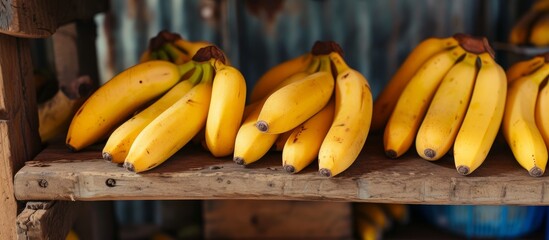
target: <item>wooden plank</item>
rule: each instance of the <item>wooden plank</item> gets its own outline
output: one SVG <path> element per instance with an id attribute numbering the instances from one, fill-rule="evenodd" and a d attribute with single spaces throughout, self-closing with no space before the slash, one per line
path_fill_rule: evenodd
<path id="1" fill-rule="evenodd" d="M 251 200 L 211 200 L 203 202 L 204 234 L 205 239 L 329 239 L 352 239 L 353 235 L 352 212 L 351 204 L 344 202 L 320 202 L 298 201 L 279 201 L 267 200 L 263 201 Z"/>
<path id="2" fill-rule="evenodd" d="M 18 204 L 14 196 L 13 176 L 23 166 L 25 161 L 33 158 L 41 149 L 38 133 L 38 121 L 36 107 L 36 100 L 34 83 L 32 79 L 32 65 L 28 40 L 20 39 L 0 34 L 0 215 L 0 239 L 15 239 L 16 233 L 15 222 L 18 209 Z"/>
<path id="3" fill-rule="evenodd" d="M 371 136 L 360 156 L 348 170 L 333 178 L 326 178 L 317 174 L 316 162 L 297 174 L 287 174 L 281 166 L 281 153 L 271 153 L 257 162 L 244 167 L 235 164 L 228 158 L 216 159 L 198 147 L 186 147 L 162 165 L 148 172 L 136 174 L 101 159 L 101 144 L 78 153 L 71 153 L 62 145 L 52 146 L 41 153 L 33 161 L 29 161 L 15 176 L 16 197 L 21 200 L 46 199 L 81 200 L 164 199 L 256 199 L 287 200 L 310 200 L 434 204 L 473 204 L 488 205 L 497 204 L 547 205 L 549 201 L 549 177 L 532 178 L 515 160 L 503 141 L 498 141 L 488 158 L 482 166 L 469 176 L 461 176 L 456 171 L 451 156 L 432 162 L 421 159 L 412 151 L 397 160 L 387 159 L 383 154 L 381 136 Z M 43 180 L 49 183 L 47 187 L 39 187 Z"/>
<path id="4" fill-rule="evenodd" d="M 28 239 L 65 239 L 74 221 L 76 211 L 81 202 L 53 201 L 47 202 L 28 202 L 25 209 L 17 216 L 17 239 L 25 240 Z"/>
<path id="5" fill-rule="evenodd" d="M 38 38 L 45 38 L 51 36 L 59 26 L 77 19 L 87 19 L 91 18 L 96 14 L 104 11 L 108 9 L 108 0 L 102 0 L 98 1 L 92 0 L 83 0 L 79 1 L 65 0 L 0 0 L 1 7 L 0 8 L 0 33 L 19 37 Z"/>

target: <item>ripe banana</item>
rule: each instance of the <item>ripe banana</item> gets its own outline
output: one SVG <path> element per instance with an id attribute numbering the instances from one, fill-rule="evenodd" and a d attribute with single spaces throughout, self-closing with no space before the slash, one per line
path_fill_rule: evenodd
<path id="1" fill-rule="evenodd" d="M 529 42 L 535 46 L 548 46 L 549 44 L 549 13 L 545 12 L 534 24 L 531 28 L 531 32 L 529 38 Z"/>
<path id="2" fill-rule="evenodd" d="M 330 60 L 325 56 L 321 61 L 321 70 L 308 76 L 303 79 L 285 86 L 279 89 L 268 96 L 259 114 L 256 126 L 260 131 L 271 134 L 279 134 L 290 130 L 296 127 L 322 109 L 327 103 L 332 95 L 334 87 L 334 79 L 330 70 Z"/>
<path id="3" fill-rule="evenodd" d="M 359 72 L 349 67 L 338 53 L 334 52 L 329 54 L 331 62 L 335 65 L 337 72 L 335 91 L 335 106 L 334 119 L 327 134 L 322 143 L 318 154 L 319 168 L 320 175 L 327 177 L 335 176 L 347 169 L 355 161 L 362 149 L 368 135 L 372 117 L 373 101 L 371 91 L 367 79 Z"/>
<path id="4" fill-rule="evenodd" d="M 282 164 L 285 170 L 290 173 L 297 173 L 314 161 L 318 156 L 320 147 L 333 121 L 335 108 L 335 104 L 332 99 L 324 108 L 302 124 L 291 131 L 291 134 L 285 143 L 282 152 Z"/>
<path id="5" fill-rule="evenodd" d="M 272 147 L 279 135 L 277 134 L 267 134 L 260 131 L 256 128 L 255 124 L 264 103 L 264 101 L 260 101 L 259 103 L 253 106 L 254 108 L 250 113 L 238 130 L 235 142 L 233 161 L 239 165 L 247 165 L 258 160 L 266 154 Z"/>
<path id="6" fill-rule="evenodd" d="M 409 55 L 381 92 L 374 102 L 373 109 L 372 123 L 371 130 L 382 130 L 389 118 L 393 110 L 400 95 L 410 80 L 422 65 L 424 63 L 430 58 L 436 54 L 458 45 L 458 43 L 456 39 L 452 37 L 446 38 L 429 38 L 419 43 Z"/>
<path id="7" fill-rule="evenodd" d="M 456 46 L 455 48 L 436 54 L 426 62 L 421 67 L 412 78 L 400 95 L 394 110 L 385 128 L 384 135 L 384 147 L 386 155 L 390 158 L 395 158 L 399 157 L 407 151 L 411 146 L 416 136 L 417 131 L 432 98 L 438 86 L 446 74 L 459 58 L 461 58 L 465 53 L 464 49 L 460 46 Z"/>
<path id="8" fill-rule="evenodd" d="M 521 166 L 527 170 L 532 177 L 541 177 L 545 171 L 548 155 L 547 149 L 542 136 L 536 124 L 535 115 L 536 101 L 538 94 L 540 85 L 546 78 L 549 73 L 549 65 L 547 64 L 530 75 L 517 79 L 511 83 L 508 90 L 508 95 L 503 120 L 503 134 L 512 151 L 515 158 Z"/>
<path id="9" fill-rule="evenodd" d="M 286 143 L 286 142 L 295 129 L 292 129 L 292 130 L 279 134 L 274 144 L 274 150 L 282 152 Z M 299 128 L 299 126 L 295 128 Z"/>
<path id="10" fill-rule="evenodd" d="M 188 79 L 180 82 L 173 87 L 159 99 L 149 106 L 131 118 L 115 129 L 113 133 L 111 133 L 102 151 L 102 155 L 105 160 L 117 163 L 123 163 L 127 155 L 132 144 L 139 133 L 160 114 L 184 96 L 194 86 L 196 82 L 200 81 L 202 77 L 202 68 L 196 67 L 192 76 Z"/>
<path id="11" fill-rule="evenodd" d="M 477 76 L 470 102 L 465 117 L 454 142 L 453 153 L 456 169 L 460 174 L 465 175 L 469 174 L 478 168 L 485 160 L 495 140 L 501 125 L 507 93 L 507 82 L 504 70 L 500 67 L 488 53 L 483 53 L 479 55 L 481 62 L 481 66 Z"/>
<path id="12" fill-rule="evenodd" d="M 165 161 L 178 151 L 192 139 L 200 130 L 205 125 L 211 97 L 213 76 L 213 68 L 209 62 L 197 65 L 203 69 L 203 79 L 181 98 L 159 115 L 142 130 L 135 139 L 124 162 L 124 168 L 137 173 L 152 169 Z"/>
<path id="13" fill-rule="evenodd" d="M 162 94 L 177 83 L 182 75 L 194 68 L 193 62 L 178 66 L 172 63 L 165 61 L 149 61 L 135 65 L 127 69 L 120 73 L 96 90 L 84 103 L 77 112 L 73 118 L 69 128 L 66 140 L 67 145 L 72 151 L 77 151 L 94 143 L 107 136 L 110 131 L 146 103 Z"/>
<path id="14" fill-rule="evenodd" d="M 220 63 L 216 68 L 216 73 L 213 82 L 212 95 L 205 130 L 205 140 L 207 147 L 214 157 L 220 157 L 227 156 L 233 153 L 237 131 L 240 127 L 245 106 L 246 98 L 246 82 L 239 70 L 231 66 Z"/>
<path id="15" fill-rule="evenodd" d="M 444 77 L 437 90 L 431 102 L 417 133 L 415 142 L 417 152 L 422 159 L 431 160 L 438 160 L 448 152 L 453 144 L 466 112 L 477 74 L 476 62 L 478 57 L 476 54 L 466 53 L 464 59 L 453 66 Z"/>
<path id="16" fill-rule="evenodd" d="M 249 100 L 250 102 L 254 102 L 260 100 L 268 95 L 279 83 L 287 78 L 292 75 L 296 73 L 305 71 L 308 67 L 313 59 L 313 54 L 307 53 L 302 55 L 286 61 L 279 64 L 271 68 L 260 77 L 256 82 L 251 92 Z"/>
<path id="17" fill-rule="evenodd" d="M 361 240 L 378 240 L 382 239 L 383 234 L 383 230 L 378 228 L 374 224 L 367 220 L 363 218 L 359 217 L 355 218 L 357 229 L 358 234 Z"/>
<path id="18" fill-rule="evenodd" d="M 541 90 L 540 91 L 537 100 L 535 114 L 536 123 L 540 132 L 544 139 L 546 146 L 549 146 L 549 88 L 547 82 L 549 78 L 546 77 L 540 85 Z M 549 63 L 544 64 L 549 66 Z"/>
<path id="19" fill-rule="evenodd" d="M 39 133 L 42 143 L 50 142 L 65 134 L 68 128 L 70 122 L 76 111 L 84 101 L 85 97 L 87 97 L 86 93 L 81 93 L 81 89 L 87 90 L 92 88 L 93 84 L 88 76 L 83 76 L 71 82 L 71 86 L 67 88 L 60 87 L 54 96 L 45 102 L 38 104 Z M 72 93 L 77 93 L 74 97 Z"/>
<path id="20" fill-rule="evenodd" d="M 508 83 L 509 83 L 521 77 L 528 75 L 532 73 L 543 65 L 545 61 L 544 57 L 540 55 L 527 60 L 518 62 L 509 67 L 507 71 L 506 70 L 507 79 Z"/>
<path id="21" fill-rule="evenodd" d="M 539 0 L 533 4 L 531 8 L 522 15 L 518 21 L 512 26 L 509 37 L 509 42 L 513 44 L 521 45 L 530 43 L 531 38 L 534 31 L 534 27 L 540 19 L 544 17 L 543 15 L 546 15 L 549 10 L 549 1 Z"/>
<path id="22" fill-rule="evenodd" d="M 181 38 L 179 38 L 173 42 L 174 45 L 179 48 L 183 50 L 187 53 L 188 56 L 192 57 L 202 48 L 215 45 L 211 43 L 206 41 L 188 41 Z"/>

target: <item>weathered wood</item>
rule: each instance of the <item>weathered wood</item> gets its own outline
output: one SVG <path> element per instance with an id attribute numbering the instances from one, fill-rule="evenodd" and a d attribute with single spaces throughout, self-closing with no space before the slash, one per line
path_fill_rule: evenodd
<path id="1" fill-rule="evenodd" d="M 344 202 L 320 202 L 298 201 L 278 201 L 268 200 L 264 201 L 248 200 L 212 200 L 203 202 L 204 235 L 205 239 L 352 239 L 353 235 L 352 212 L 351 204 Z"/>
<path id="2" fill-rule="evenodd" d="M 36 38 L 45 38 L 51 36 L 60 25 L 79 19 L 87 19 L 91 18 L 96 14 L 104 11 L 108 9 L 108 0 L 82 0 L 78 1 L 66 0 L 0 0 L 0 33 L 19 37 Z"/>
<path id="3" fill-rule="evenodd" d="M 232 162 L 229 157 L 217 159 L 198 147 L 190 147 L 183 149 L 162 165 L 148 172 L 136 174 L 101 159 L 101 144 L 78 153 L 71 153 L 62 145 L 50 147 L 37 156 L 34 161 L 30 161 L 16 174 L 15 181 L 16 197 L 21 200 L 44 199 L 84 200 L 161 199 L 237 199 L 314 200 L 433 204 L 502 204 L 547 205 L 549 201 L 549 177 L 532 178 L 518 165 L 504 143 L 499 141 L 483 165 L 469 176 L 461 176 L 456 172 L 451 155 L 433 163 L 422 159 L 412 150 L 399 160 L 388 160 L 383 154 L 382 141 L 380 136 L 371 136 L 360 156 L 348 170 L 333 178 L 326 178 L 318 175 L 316 162 L 299 173 L 291 175 L 285 172 L 281 166 L 281 153 L 272 153 L 247 167 L 242 167 Z M 41 180 L 49 183 L 47 187 L 40 187 Z"/>
<path id="4" fill-rule="evenodd" d="M 13 178 L 16 172 L 23 166 L 25 161 L 33 158 L 41 149 L 38 133 L 38 123 L 36 105 L 35 87 L 32 78 L 32 65 L 28 40 L 20 39 L 0 34 L 0 215 L 0 239 L 15 239 L 16 233 L 15 223 L 18 207 L 14 194 Z"/>
<path id="5" fill-rule="evenodd" d="M 65 239 L 74 221 L 76 215 L 75 213 L 78 207 L 83 202 L 51 201 L 47 202 L 28 202 L 26 207 L 17 218 L 17 239 L 25 240 L 28 239 Z"/>

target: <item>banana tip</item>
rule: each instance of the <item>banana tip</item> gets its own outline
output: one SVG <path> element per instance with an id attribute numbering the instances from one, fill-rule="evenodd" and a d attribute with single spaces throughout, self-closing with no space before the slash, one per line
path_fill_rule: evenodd
<path id="1" fill-rule="evenodd" d="M 424 154 L 427 158 L 432 159 L 434 159 L 436 156 L 436 151 L 432 149 L 428 148 L 424 150 Z"/>
<path id="2" fill-rule="evenodd" d="M 269 128 L 268 124 L 264 121 L 262 120 L 260 120 L 256 122 L 256 126 L 259 131 L 263 132 L 267 132 Z"/>
<path id="3" fill-rule="evenodd" d="M 461 165 L 456 168 L 459 174 L 464 175 L 468 175 L 470 172 L 470 168 L 466 166 Z"/>
<path id="4" fill-rule="evenodd" d="M 529 170 L 529 174 L 533 177 L 538 177 L 542 176 L 544 172 L 541 168 L 537 167 L 533 167 L 533 168 Z"/>
<path id="5" fill-rule="evenodd" d="M 239 157 L 234 157 L 233 160 L 236 164 L 241 165 L 245 165 L 245 162 L 243 158 Z"/>
<path id="6" fill-rule="evenodd" d="M 132 172 L 135 172 L 135 169 L 133 164 L 128 162 L 125 162 L 123 165 L 124 168 Z"/>
<path id="7" fill-rule="evenodd" d="M 387 157 L 391 158 L 392 159 L 396 159 L 398 156 L 396 152 L 397 151 L 391 150 L 387 150 L 385 153 Z"/>
<path id="8" fill-rule="evenodd" d="M 294 173 L 295 171 L 295 167 L 291 165 L 284 165 L 284 168 L 286 172 L 290 173 Z"/>
<path id="9" fill-rule="evenodd" d="M 332 175 L 331 171 L 330 170 L 325 168 L 321 168 L 320 170 L 319 168 L 319 174 L 322 176 L 327 177 L 331 177 Z"/>
<path id="10" fill-rule="evenodd" d="M 107 161 L 112 161 L 112 156 L 111 154 L 107 152 L 103 152 L 102 155 L 103 159 Z"/>
<path id="11" fill-rule="evenodd" d="M 77 152 L 78 150 L 74 147 L 67 143 L 66 145 L 70 152 Z"/>

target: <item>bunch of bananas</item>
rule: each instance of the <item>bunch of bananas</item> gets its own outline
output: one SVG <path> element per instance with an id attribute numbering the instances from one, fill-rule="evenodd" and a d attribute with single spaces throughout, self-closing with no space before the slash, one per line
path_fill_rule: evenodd
<path id="1" fill-rule="evenodd" d="M 509 42 L 518 45 L 524 45 L 545 46 L 549 46 L 549 0 L 537 0 L 531 7 L 513 26 L 509 35 Z"/>
<path id="2" fill-rule="evenodd" d="M 537 56 L 525 61 L 519 62 L 510 67 L 507 71 L 508 87 L 508 95 L 503 118 L 503 134 L 512 151 L 515 158 L 521 166 L 527 170 L 531 176 L 538 177 L 543 175 L 545 170 L 548 158 L 549 134 L 549 87 L 547 83 L 549 79 L 549 52 L 542 56 Z"/>
<path id="3" fill-rule="evenodd" d="M 354 217 L 357 235 L 364 240 L 373 240 L 382 239 L 385 232 L 389 230 L 395 225 L 403 225 L 408 223 L 409 219 L 409 210 L 407 205 L 403 204 L 390 203 L 386 204 L 374 203 L 354 203 L 353 206 Z"/>
<path id="4" fill-rule="evenodd" d="M 429 160 L 438 160 L 453 147 L 453 155 L 457 171 L 463 175 L 469 174 L 479 167 L 486 157 L 497 135 L 503 116 L 507 91 L 507 82 L 504 70 L 494 61 L 492 49 L 485 38 L 476 38 L 463 34 L 456 34 L 449 38 L 433 38 L 425 40 L 417 46 L 405 61 L 374 105 L 374 117 L 379 117 L 377 127 L 385 125 L 384 134 L 384 148 L 388 158 L 397 158 L 407 152 L 414 142 L 418 154 L 423 158 Z"/>
<path id="5" fill-rule="evenodd" d="M 150 39 L 148 47 L 142 54 L 138 62 L 143 62 L 153 60 L 163 60 L 172 62 L 178 65 L 190 61 L 195 54 L 202 48 L 213 45 L 212 43 L 205 41 L 189 41 L 182 38 L 179 34 L 163 30 Z"/>
<path id="6" fill-rule="evenodd" d="M 311 52 L 282 63 L 270 69 L 259 79 L 251 94 L 251 103 L 246 108 L 244 121 L 237 134 L 233 160 L 238 164 L 246 165 L 258 160 L 263 156 L 276 144 L 282 152 L 282 163 L 285 170 L 291 173 L 297 173 L 318 158 L 320 174 L 327 177 L 334 176 L 344 171 L 355 161 L 363 146 L 368 135 L 372 112 L 372 96 L 368 82 L 362 74 L 348 66 L 342 56 L 341 46 L 334 42 L 323 42 L 319 41 L 314 44 Z"/>
<path id="7" fill-rule="evenodd" d="M 148 60 L 127 69 L 115 76 L 92 94 L 82 106 L 72 120 L 66 140 L 66 144 L 71 150 L 77 151 L 101 140 L 107 138 L 103 151 L 103 158 L 114 163 L 122 163 L 125 168 L 134 172 L 141 172 L 154 168 L 168 159 L 200 132 L 204 134 L 205 145 L 214 156 L 226 156 L 232 153 L 237 131 L 240 126 L 246 99 L 246 84 L 244 78 L 238 69 L 226 64 L 224 53 L 217 46 L 208 46 L 198 50 L 191 60 L 181 65 L 162 60 Z"/>

